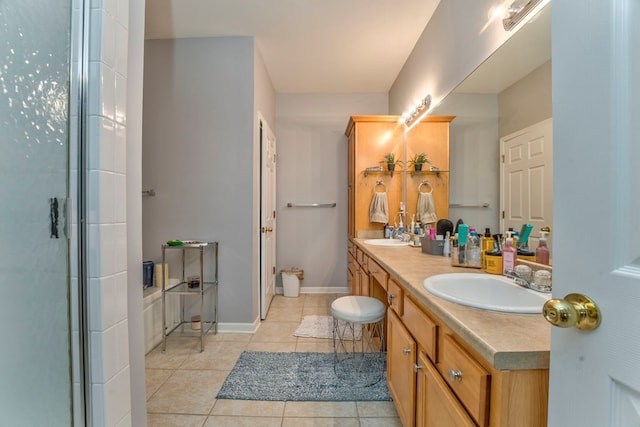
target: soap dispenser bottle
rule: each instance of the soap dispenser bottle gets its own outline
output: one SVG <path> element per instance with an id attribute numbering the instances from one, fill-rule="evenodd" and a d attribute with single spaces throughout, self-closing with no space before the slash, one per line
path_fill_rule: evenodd
<path id="1" fill-rule="evenodd" d="M 538 246 L 536 249 L 536 262 L 542 264 L 549 265 L 550 253 L 547 244 L 547 232 L 541 230 L 541 236 L 539 240 Z"/>
<path id="2" fill-rule="evenodd" d="M 513 271 L 515 267 L 516 251 L 513 245 L 513 238 L 509 236 L 506 240 L 505 245 L 502 250 L 503 262 L 503 275 L 508 271 Z"/>

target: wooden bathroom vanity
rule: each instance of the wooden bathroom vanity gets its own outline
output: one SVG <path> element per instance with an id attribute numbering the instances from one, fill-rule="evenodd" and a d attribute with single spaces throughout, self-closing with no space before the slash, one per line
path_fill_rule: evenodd
<path id="1" fill-rule="evenodd" d="M 456 272 L 478 272 L 470 269 L 451 267 L 449 258 L 424 254 L 419 248 L 405 247 L 394 248 L 366 245 L 363 239 L 350 238 L 348 245 L 348 277 L 353 294 L 374 296 L 387 304 L 387 381 L 398 413 L 405 427 L 478 426 L 482 427 L 547 426 L 549 352 L 550 348 L 550 326 L 541 315 L 506 314 L 476 309 L 445 301 L 430 294 L 423 287 L 423 280 L 431 275 Z"/>

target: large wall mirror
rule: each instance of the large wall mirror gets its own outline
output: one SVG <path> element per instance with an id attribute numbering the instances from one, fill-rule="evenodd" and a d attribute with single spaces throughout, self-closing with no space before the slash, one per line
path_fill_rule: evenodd
<path id="1" fill-rule="evenodd" d="M 519 180 L 518 174 L 507 171 L 507 179 L 503 178 L 503 153 L 507 159 L 515 157 L 516 149 L 508 148 L 509 141 L 531 127 L 546 123 L 551 129 L 551 46 L 550 23 L 551 7 L 547 5 L 471 74 L 432 111 L 433 115 L 456 115 L 450 129 L 450 206 L 449 217 L 455 223 L 459 218 L 483 232 L 488 226 L 492 233 L 500 232 L 518 221 L 519 216 L 525 211 L 539 220 L 534 226 L 530 247 L 536 247 L 541 224 L 552 226 L 551 222 L 551 182 L 546 182 L 542 189 Z M 526 196 L 542 206 L 523 206 L 523 200 L 511 200 L 509 194 L 516 186 L 529 185 L 535 194 Z M 528 146 L 529 150 L 546 151 L 551 157 L 551 146 L 536 145 L 537 141 L 528 141 L 523 147 Z M 551 181 L 551 176 L 537 176 L 534 170 L 532 179 Z M 547 159 L 546 171 L 551 174 L 551 164 Z M 505 181 L 512 183 L 509 191 L 505 190 Z M 503 207 L 508 218 L 502 219 Z"/>

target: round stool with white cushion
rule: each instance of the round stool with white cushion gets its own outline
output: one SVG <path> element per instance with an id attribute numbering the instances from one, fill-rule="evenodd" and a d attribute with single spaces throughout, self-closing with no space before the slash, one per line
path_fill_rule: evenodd
<path id="1" fill-rule="evenodd" d="M 331 306 L 333 321 L 334 368 L 337 376 L 354 384 L 364 386 L 375 384 L 383 378 L 386 365 L 386 359 L 384 339 L 384 331 L 385 305 L 375 298 L 364 296 L 345 296 L 334 300 Z"/>

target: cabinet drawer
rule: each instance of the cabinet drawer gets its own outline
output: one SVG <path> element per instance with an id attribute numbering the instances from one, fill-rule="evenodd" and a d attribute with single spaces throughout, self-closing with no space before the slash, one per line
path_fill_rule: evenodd
<path id="1" fill-rule="evenodd" d="M 383 268 L 379 266 L 380 265 L 370 258 L 368 258 L 367 262 L 368 270 L 371 276 L 373 276 L 380 284 L 386 292 L 388 288 L 388 283 L 387 285 L 389 275 Z"/>
<path id="2" fill-rule="evenodd" d="M 365 271 L 368 272 L 367 263 L 368 261 L 368 257 L 360 248 L 356 247 L 356 260 Z"/>
<path id="3" fill-rule="evenodd" d="M 403 317 L 403 290 L 397 282 L 391 278 L 388 279 L 387 294 L 387 300 L 389 304 L 389 307 L 393 309 L 399 316 Z"/>
<path id="4" fill-rule="evenodd" d="M 348 253 L 352 254 L 355 258 L 356 254 L 356 247 L 352 241 L 348 241 Z"/>
<path id="5" fill-rule="evenodd" d="M 445 380 L 480 427 L 488 425 L 488 412 L 490 377 L 489 373 L 460 346 L 455 341 L 450 335 L 445 335 L 443 340 L 438 367 Z"/>
<path id="6" fill-rule="evenodd" d="M 405 325 L 425 353 L 434 364 L 436 363 L 437 334 L 438 328 L 437 324 L 432 321 L 411 299 L 406 296 L 404 298 L 403 317 L 403 321 Z"/>

